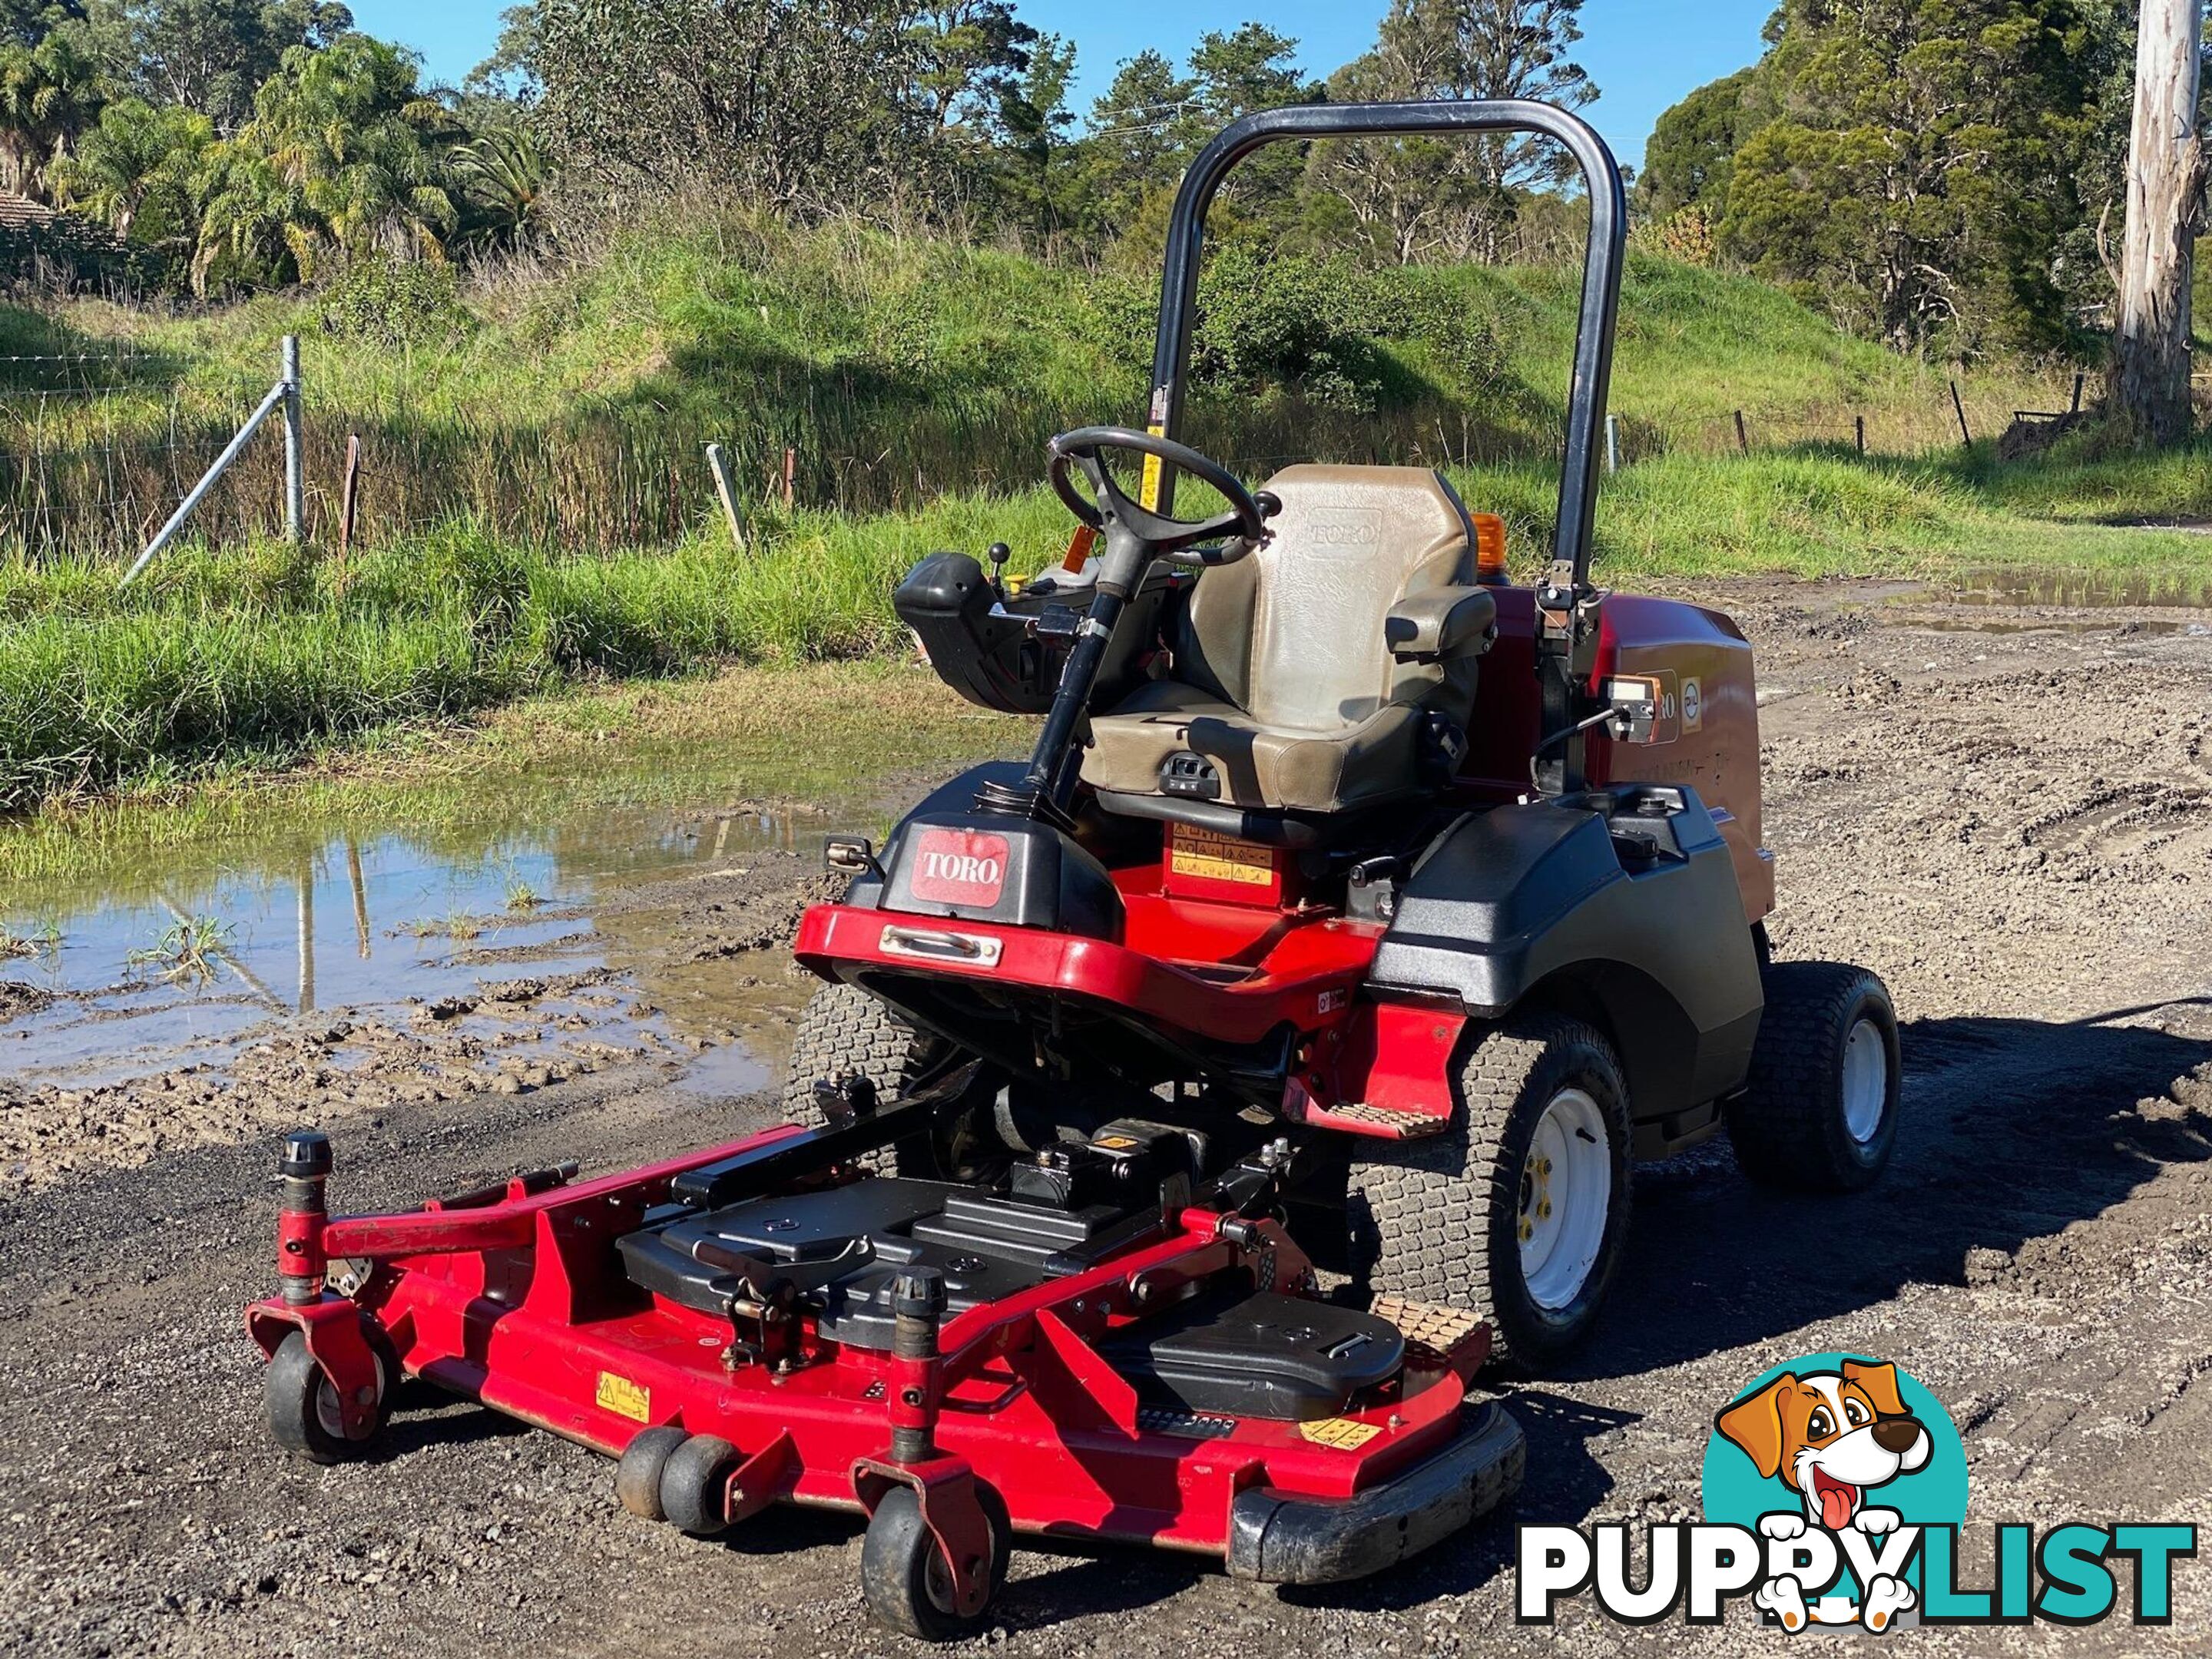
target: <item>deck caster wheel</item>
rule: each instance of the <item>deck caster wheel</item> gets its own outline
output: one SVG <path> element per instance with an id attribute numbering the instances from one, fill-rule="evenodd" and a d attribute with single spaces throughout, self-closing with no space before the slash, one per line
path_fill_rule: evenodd
<path id="1" fill-rule="evenodd" d="M 1006 1505 L 994 1490 L 979 1482 L 974 1489 L 990 1529 L 992 1544 L 988 1590 L 981 1608 L 964 1617 L 954 1611 L 950 1565 L 922 1517 L 918 1494 L 910 1487 L 898 1486 L 884 1494 L 870 1522 L 864 1539 L 860 1571 L 862 1592 L 870 1611 L 880 1624 L 920 1640 L 942 1642 L 972 1635 L 986 1627 L 993 1602 L 1005 1583 L 1011 1553 L 1012 1529 Z"/>
<path id="2" fill-rule="evenodd" d="M 1766 1003 L 1745 1091 L 1727 1107 L 1727 1124 L 1741 1168 L 1753 1181 L 1785 1188 L 1836 1193 L 1861 1191 L 1878 1178 L 1893 1156 L 1897 1132 L 1902 1077 L 1896 1017 L 1887 990 L 1877 975 L 1853 965 L 1819 962 L 1776 963 L 1764 975 Z"/>
<path id="3" fill-rule="evenodd" d="M 347 1437 L 337 1390 L 307 1349 L 305 1333 L 295 1329 L 283 1339 L 264 1370 L 264 1400 L 271 1437 L 286 1450 L 319 1464 L 333 1464 L 362 1456 L 381 1434 L 389 1417 L 398 1367 L 381 1331 L 364 1322 L 364 1329 L 378 1365 L 374 1423 L 368 1433 L 358 1440 Z"/>
<path id="4" fill-rule="evenodd" d="M 665 1518 L 689 1534 L 700 1537 L 715 1536 L 727 1528 L 725 1498 L 728 1480 L 741 1462 L 738 1449 L 727 1441 L 714 1436 L 689 1437 L 665 1455 L 658 1485 L 659 1504 Z"/>
<path id="5" fill-rule="evenodd" d="M 617 1465 L 615 1481 L 616 1496 L 624 1510 L 644 1519 L 660 1522 L 668 1518 L 662 1506 L 661 1483 L 667 1462 L 689 1437 L 683 1429 L 670 1425 L 641 1431 L 625 1448 Z"/>

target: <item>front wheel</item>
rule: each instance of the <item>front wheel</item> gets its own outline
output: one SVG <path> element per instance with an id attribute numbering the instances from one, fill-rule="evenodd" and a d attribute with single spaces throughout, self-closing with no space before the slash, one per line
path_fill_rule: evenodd
<path id="1" fill-rule="evenodd" d="M 1578 1020 L 1547 1014 L 1521 1017 L 1481 1036 L 1460 1072 L 1460 1115 L 1447 1134 L 1392 1145 L 1353 1158 L 1348 1188 L 1352 1271 L 1375 1291 L 1474 1311 L 1492 1325 L 1493 1358 L 1533 1370 L 1560 1360 L 1589 1335 L 1626 1243 L 1631 1199 L 1627 1095 L 1619 1061 L 1601 1032 Z"/>
<path id="2" fill-rule="evenodd" d="M 283 1338 L 264 1369 L 264 1402 L 272 1437 L 285 1449 L 318 1464 L 332 1464 L 364 1455 L 381 1432 L 390 1413 L 397 1369 L 380 1330 L 364 1328 L 377 1370 L 373 1424 L 368 1435 L 356 1441 L 347 1437 L 337 1389 L 307 1348 L 305 1333 L 295 1329 Z"/>
<path id="3" fill-rule="evenodd" d="M 801 1015 L 784 1090 L 784 1109 L 802 1123 L 821 1121 L 822 1108 L 816 1094 L 816 1084 L 864 1077 L 886 1105 L 897 1100 L 952 1054 L 951 1045 L 915 1027 L 896 1012 L 854 985 L 834 981 L 815 991 Z M 990 1134 L 988 1119 L 971 1112 L 946 1121 L 932 1136 L 917 1136 L 864 1156 L 857 1162 L 872 1172 L 929 1179 L 964 1179 L 1002 1167 L 1006 1151 Z"/>
<path id="4" fill-rule="evenodd" d="M 1893 1155 L 1901 1095 L 1901 1065 L 1895 1012 L 1885 985 L 1872 971 L 1849 964 L 1798 961 L 1777 964 L 1764 976 L 1766 1001 L 1746 1089 L 1727 1108 L 1727 1124 L 1740 1166 L 1755 1182 L 1791 1189 L 1846 1193 L 1863 1189 L 1877 1179 Z"/>
<path id="5" fill-rule="evenodd" d="M 941 1642 L 974 1634 L 988 1622 L 991 1602 L 1004 1583 L 1011 1553 L 1012 1529 L 1006 1505 L 994 1490 L 978 1482 L 975 1490 L 990 1534 L 990 1558 L 982 1569 L 989 1575 L 984 1603 L 975 1613 L 962 1615 L 955 1608 L 950 1565 L 923 1518 L 918 1496 L 911 1487 L 897 1486 L 884 1493 L 867 1528 L 863 1541 L 860 1576 L 864 1597 L 874 1618 L 888 1627 L 923 1641 Z"/>

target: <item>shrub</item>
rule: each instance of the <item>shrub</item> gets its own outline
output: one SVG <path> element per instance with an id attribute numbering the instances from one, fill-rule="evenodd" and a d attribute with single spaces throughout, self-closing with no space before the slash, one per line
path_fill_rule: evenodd
<path id="1" fill-rule="evenodd" d="M 354 259 L 323 297 L 320 320 L 325 333 L 392 344 L 450 342 L 468 332 L 472 320 L 460 301 L 457 275 L 450 264 L 424 261 L 396 261 L 380 253 Z"/>

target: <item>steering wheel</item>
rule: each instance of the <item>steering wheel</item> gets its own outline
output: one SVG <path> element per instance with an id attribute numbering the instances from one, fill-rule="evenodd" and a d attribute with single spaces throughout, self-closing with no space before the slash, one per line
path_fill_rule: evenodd
<path id="1" fill-rule="evenodd" d="M 1255 493 L 1225 467 L 1186 446 L 1149 433 L 1115 427 L 1092 427 L 1060 434 L 1048 443 L 1048 476 L 1055 493 L 1081 522 L 1095 529 L 1121 528 L 1152 552 L 1181 564 L 1210 567 L 1236 562 L 1256 550 L 1270 536 L 1265 521 L 1280 511 L 1281 502 L 1267 491 Z M 1105 451 L 1129 450 L 1152 457 L 1210 485 L 1229 502 L 1231 510 L 1200 522 L 1166 517 L 1128 498 L 1103 463 Z M 1088 499 L 1071 475 L 1079 469 L 1091 488 Z"/>

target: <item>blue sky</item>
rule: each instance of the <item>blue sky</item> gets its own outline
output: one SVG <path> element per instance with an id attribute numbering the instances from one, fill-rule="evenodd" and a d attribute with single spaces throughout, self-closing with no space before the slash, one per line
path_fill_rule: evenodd
<path id="1" fill-rule="evenodd" d="M 1602 91 L 1591 118 L 1626 161 L 1637 161 L 1658 115 L 1690 89 L 1757 59 L 1760 31 L 1777 0 L 1586 0 L 1580 58 Z M 1106 87 L 1119 61 L 1151 45 L 1180 56 L 1202 33 L 1254 18 L 1299 40 L 1304 67 L 1320 75 L 1351 58 L 1370 44 L 1386 0 L 1121 0 L 1103 10 L 1085 0 L 1019 0 L 1020 15 L 1037 27 L 1073 38 L 1079 48 L 1079 107 Z M 349 0 L 360 27 L 418 49 L 432 78 L 458 82 L 492 47 L 502 0 Z"/>

